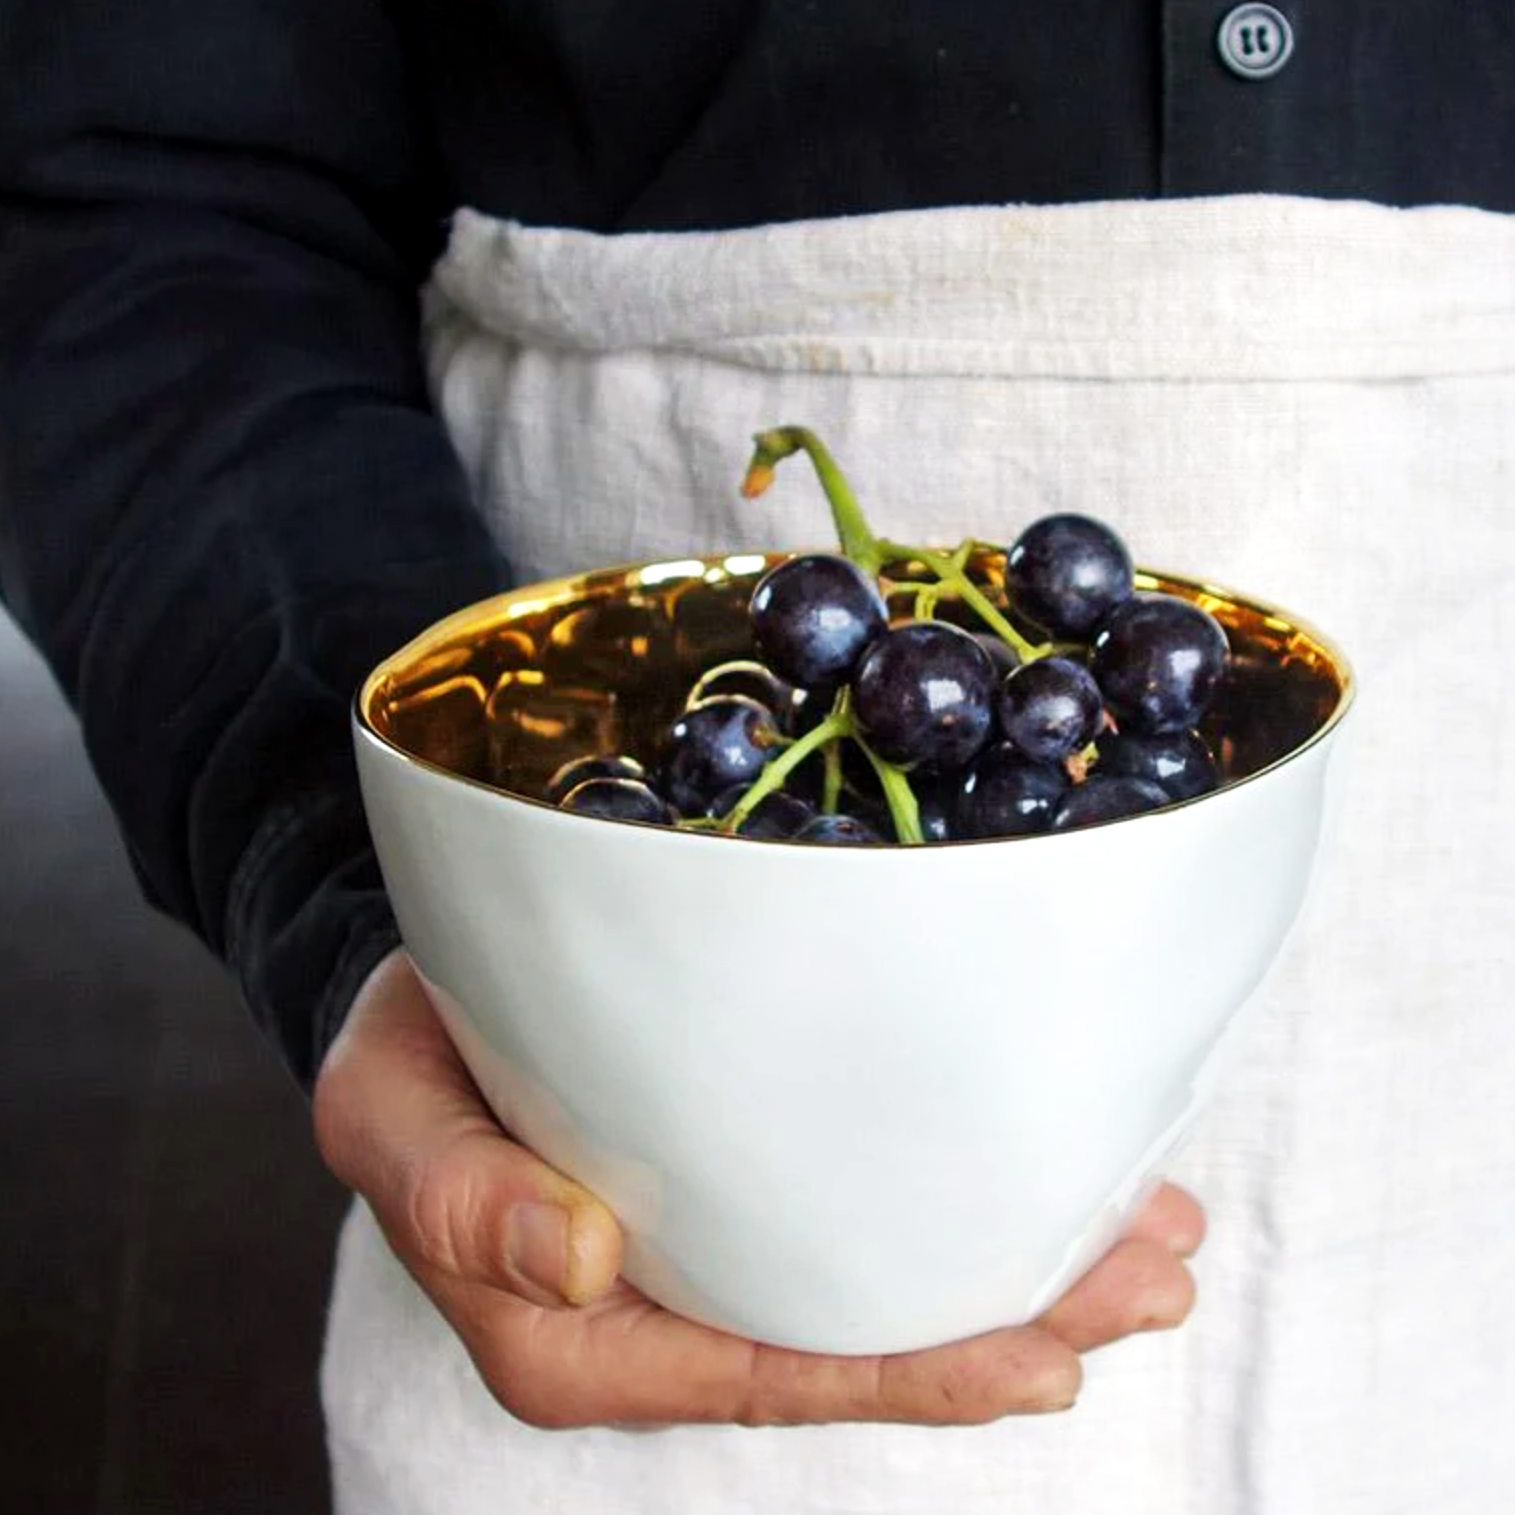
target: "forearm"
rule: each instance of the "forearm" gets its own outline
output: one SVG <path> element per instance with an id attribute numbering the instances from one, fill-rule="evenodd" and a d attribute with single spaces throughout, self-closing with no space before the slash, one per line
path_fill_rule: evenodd
<path id="1" fill-rule="evenodd" d="M 354 686 L 371 663 L 440 613 L 501 587 L 506 572 L 472 509 L 444 432 L 429 410 L 418 358 L 413 265 L 383 228 L 399 215 L 403 184 L 386 184 L 326 118 L 290 121 L 309 162 L 254 120 L 272 79 L 249 79 L 211 127 L 220 80 L 186 83 L 185 136 L 139 137 L 141 119 L 174 109 L 112 76 L 89 117 L 52 119 L 45 89 L 35 112 L 0 139 L 0 588 L 78 710 L 89 750 L 149 895 L 233 963 L 255 1012 L 307 1083 L 352 989 L 394 936 L 357 800 L 347 723 Z M 299 25 L 252 7 L 249 47 L 269 28 Z"/>

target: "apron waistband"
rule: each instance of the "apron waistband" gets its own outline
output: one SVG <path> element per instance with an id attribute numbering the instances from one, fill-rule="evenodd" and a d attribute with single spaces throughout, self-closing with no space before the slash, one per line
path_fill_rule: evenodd
<path id="1" fill-rule="evenodd" d="M 604 235 L 524 226 L 464 210 L 456 214 L 449 249 L 436 269 L 432 294 L 511 344 L 582 353 L 668 351 L 771 371 L 919 376 L 1084 378 L 1098 380 L 1383 380 L 1510 371 L 1515 344 L 1515 218 L 1459 206 L 1398 209 L 1369 203 L 1258 195 L 1205 199 L 964 208 L 892 213 L 715 232 Z"/>

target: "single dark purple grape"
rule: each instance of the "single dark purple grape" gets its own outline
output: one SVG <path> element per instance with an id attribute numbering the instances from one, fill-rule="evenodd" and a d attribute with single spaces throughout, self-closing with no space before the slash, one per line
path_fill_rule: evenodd
<path id="1" fill-rule="evenodd" d="M 717 696 L 685 712 L 673 723 L 662 749 L 658 786 L 677 811 L 689 817 L 704 814 L 717 795 L 734 785 L 752 782 L 783 743 L 772 713 L 754 700 L 738 695 Z"/>
<path id="2" fill-rule="evenodd" d="M 943 773 L 957 770 L 971 760 L 990 738 L 997 681 L 993 661 L 972 635 L 945 622 L 911 622 L 889 630 L 868 648 L 851 682 L 853 716 L 859 729 L 877 755 L 904 768 L 923 764 Z"/>
<path id="3" fill-rule="evenodd" d="M 816 815 L 815 809 L 803 799 L 784 790 L 776 790 L 762 798 L 747 817 L 736 828 L 738 835 L 767 839 L 787 839 Z M 744 784 L 731 787 L 716 798 L 709 810 L 710 816 L 717 818 L 727 815 L 751 786 Z"/>
<path id="4" fill-rule="evenodd" d="M 736 660 L 717 665 L 705 671 L 691 687 L 684 702 L 685 710 L 719 695 L 741 695 L 755 700 L 773 712 L 783 725 L 784 716 L 794 702 L 797 692 L 763 664 L 748 660 Z"/>
<path id="5" fill-rule="evenodd" d="M 1183 731 L 1166 734 L 1144 735 L 1132 732 L 1106 732 L 1098 738 L 1095 773 L 1140 778 L 1156 783 L 1174 800 L 1183 800 L 1212 791 L 1220 785 L 1218 768 L 1210 748 L 1196 731 Z"/>
<path id="6" fill-rule="evenodd" d="M 1122 539 L 1100 521 L 1079 514 L 1063 513 L 1042 518 L 1026 528 L 1007 552 L 1005 575 L 1007 592 L 1014 607 L 1056 637 L 1077 640 L 1087 639 L 1115 606 L 1133 593 L 1133 563 Z"/>
<path id="7" fill-rule="evenodd" d="M 848 815 L 817 815 L 791 836 L 793 841 L 826 845 L 874 845 L 884 842 L 883 836 L 863 821 Z"/>
<path id="8" fill-rule="evenodd" d="M 1011 645 L 996 633 L 985 631 L 978 631 L 973 633 L 975 639 L 989 655 L 995 667 L 997 676 L 1002 679 L 1021 665 L 1019 656 Z"/>
<path id="9" fill-rule="evenodd" d="M 1134 597 L 1114 609 L 1095 639 L 1092 671 L 1120 729 L 1146 734 L 1180 731 L 1194 727 L 1208 704 L 1227 662 L 1228 642 L 1220 624 L 1200 606 L 1174 596 L 1155 594 Z"/>
<path id="10" fill-rule="evenodd" d="M 1030 761 L 1007 742 L 999 742 L 987 749 L 960 780 L 955 807 L 956 835 L 963 838 L 1026 835 L 1048 830 L 1055 807 L 1069 788 L 1068 775 L 1060 768 Z"/>
<path id="11" fill-rule="evenodd" d="M 543 796 L 550 804 L 559 805 L 569 791 L 587 780 L 597 778 L 622 778 L 646 782 L 647 774 L 642 765 L 631 757 L 617 754 L 586 755 L 570 760 L 557 769 L 544 787 Z"/>
<path id="12" fill-rule="evenodd" d="M 846 681 L 866 647 L 883 631 L 887 623 L 885 604 L 876 582 L 849 560 L 832 554 L 810 554 L 787 560 L 771 569 L 757 584 L 750 599 L 750 619 L 754 640 L 765 663 L 787 682 L 807 689 L 833 688 Z"/>
<path id="13" fill-rule="evenodd" d="M 1057 806 L 1052 817 L 1051 830 L 1060 831 L 1125 818 L 1173 803 L 1168 794 L 1158 785 L 1147 779 L 1133 777 L 1092 775 L 1084 782 L 1069 789 Z"/>
<path id="14" fill-rule="evenodd" d="M 570 812 L 610 819 L 665 825 L 674 825 L 676 817 L 668 805 L 645 783 L 635 779 L 612 777 L 588 778 L 569 790 L 560 803 L 560 808 Z"/>
<path id="15" fill-rule="evenodd" d="M 1054 655 L 1023 665 L 1003 680 L 997 707 L 1002 736 L 1032 761 L 1057 764 L 1085 748 L 1099 733 L 1103 720 L 1103 698 L 1092 674 L 1084 666 Z"/>

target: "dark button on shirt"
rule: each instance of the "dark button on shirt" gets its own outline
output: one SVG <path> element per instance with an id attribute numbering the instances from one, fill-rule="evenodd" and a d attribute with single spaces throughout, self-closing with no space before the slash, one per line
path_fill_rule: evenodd
<path id="1" fill-rule="evenodd" d="M 1222 61 L 1217 35 L 1235 0 L 1059 0 L 1058 5 L 985 4 L 983 0 L 827 0 L 827 4 L 709 0 L 695 7 L 626 0 L 612 8 L 529 0 L 443 0 L 408 17 L 427 104 L 455 199 L 526 221 L 601 229 L 682 229 L 947 204 L 1059 201 L 1268 191 L 1410 204 L 1455 201 L 1515 212 L 1515 3 L 1509 0 L 1277 0 L 1295 39 L 1287 65 L 1269 78 L 1242 78 Z"/>
<path id="2" fill-rule="evenodd" d="M 1266 79 L 1246 79 L 1226 66 L 1217 44 L 1217 29 L 1230 8 L 1213 0 L 1163 0 L 1161 194 L 1172 196 L 1206 195 L 1247 190 L 1371 199 L 1394 204 L 1466 202 L 1511 212 L 1515 206 L 1515 3 L 1447 6 L 1437 0 L 1282 0 L 1278 5 L 1293 31 L 1294 48 L 1284 67 Z"/>
<path id="3" fill-rule="evenodd" d="M 1236 6 L 1222 18 L 1216 33 L 1216 46 L 1223 63 L 1239 77 L 1250 81 L 1270 78 L 1286 66 L 1293 53 L 1294 40 L 1292 26 L 1287 17 L 1270 4 L 1247 3 Z"/>

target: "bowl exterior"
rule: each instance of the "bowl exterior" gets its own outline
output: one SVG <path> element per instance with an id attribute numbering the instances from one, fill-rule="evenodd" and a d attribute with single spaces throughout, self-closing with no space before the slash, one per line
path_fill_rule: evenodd
<path id="1" fill-rule="evenodd" d="M 1306 891 L 1339 726 L 1266 775 L 1171 810 L 1059 836 L 921 848 L 824 849 L 700 836 L 576 817 L 450 777 L 400 754 L 359 725 L 355 740 L 369 823 L 405 942 L 486 1098 L 508 1131 L 605 1199 L 626 1227 L 628 1279 L 670 1309 L 759 1340 L 820 1352 L 909 1351 L 1033 1317 L 1098 1257 L 1157 1178 L 1223 1065 L 1241 1010 L 1277 952 Z"/>

